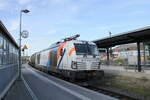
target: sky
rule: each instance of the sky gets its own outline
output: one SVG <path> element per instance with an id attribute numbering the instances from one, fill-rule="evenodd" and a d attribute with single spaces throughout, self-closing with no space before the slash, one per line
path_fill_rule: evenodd
<path id="1" fill-rule="evenodd" d="M 29 37 L 26 39 L 22 39 L 22 45 L 26 44 L 28 47 L 26 54 L 30 55 L 36 52 L 49 47 L 53 43 L 59 41 L 59 40 L 76 34 L 80 34 L 79 40 L 86 40 L 90 41 L 110 36 L 109 35 L 109 31 L 114 35 L 124 32 L 144 27 L 150 26 L 150 0 L 0 0 L 0 19 L 4 24 L 8 30 L 18 43 L 19 33 L 19 14 L 21 9 L 29 9 L 31 13 L 23 14 L 22 30 L 29 30 Z"/>

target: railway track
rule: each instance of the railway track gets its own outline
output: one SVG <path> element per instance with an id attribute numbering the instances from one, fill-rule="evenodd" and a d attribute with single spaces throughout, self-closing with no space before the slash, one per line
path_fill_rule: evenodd
<path id="1" fill-rule="evenodd" d="M 142 100 L 137 97 L 133 96 L 132 96 L 128 94 L 122 92 L 116 91 L 112 89 L 99 86 L 94 85 L 94 84 L 83 81 L 71 81 L 67 79 L 68 80 L 64 79 L 62 80 L 68 81 L 72 83 L 80 86 L 94 91 L 107 95 L 112 96 L 110 97 L 118 98 L 120 100 Z"/>
<path id="2" fill-rule="evenodd" d="M 89 86 L 82 86 L 91 90 L 93 90 L 97 92 L 98 92 L 111 96 L 119 99 L 120 100 L 140 100 L 140 99 L 130 96 L 129 95 L 118 92 L 112 90 L 107 88 L 102 87 L 98 87 L 91 85 L 87 85 Z"/>
<path id="3" fill-rule="evenodd" d="M 94 91 L 107 95 L 112 97 L 117 98 L 120 100 L 142 100 L 138 98 L 139 97 L 129 95 L 129 94 L 123 92 L 117 91 L 114 90 L 106 87 L 97 86 L 97 85 L 83 81 L 82 82 L 80 81 L 72 82 L 74 81 L 65 80 L 70 82 L 72 83 L 80 86 Z M 64 80 L 66 79 L 62 79 Z"/>
<path id="4" fill-rule="evenodd" d="M 84 81 L 78 81 L 80 80 L 76 81 L 72 81 L 72 79 L 70 82 L 70 80 L 63 77 L 59 77 L 61 76 L 57 74 L 52 73 L 54 74 L 50 73 L 45 72 L 45 73 L 53 76 L 61 79 L 72 83 L 80 86 L 94 91 L 105 94 L 106 95 L 108 95 L 112 97 L 118 98 L 120 100 L 142 100 L 136 97 L 131 96 L 127 94 L 119 92 L 120 91 L 115 91 L 111 89 L 102 87 L 99 87 L 90 83 L 90 85 L 88 82 Z M 39 70 L 38 68 L 37 70 Z"/>

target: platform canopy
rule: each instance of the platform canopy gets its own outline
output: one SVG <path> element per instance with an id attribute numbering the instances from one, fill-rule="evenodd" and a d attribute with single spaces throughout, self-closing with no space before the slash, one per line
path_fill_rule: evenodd
<path id="1" fill-rule="evenodd" d="M 138 29 L 131 31 L 126 32 L 116 35 L 115 35 L 111 37 L 104 38 L 95 40 L 92 42 L 95 42 L 97 44 L 98 48 L 107 48 L 112 47 L 118 45 L 132 43 L 138 42 L 142 42 L 150 39 L 150 26 L 146 27 Z"/>

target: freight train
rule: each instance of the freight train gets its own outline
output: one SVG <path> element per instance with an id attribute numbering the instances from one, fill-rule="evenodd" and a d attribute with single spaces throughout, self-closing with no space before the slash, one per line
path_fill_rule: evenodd
<path id="1" fill-rule="evenodd" d="M 96 44 L 92 42 L 87 41 L 77 40 L 76 38 L 80 36 L 81 35 L 76 35 L 71 37 L 63 39 L 63 41 L 58 42 L 52 45 L 48 48 L 39 52 L 36 53 L 31 56 L 29 61 L 32 66 L 38 68 L 38 69 L 42 69 L 53 73 L 58 73 L 59 75 L 73 79 L 84 79 L 94 77 L 100 77 L 104 74 L 100 67 L 100 58 L 98 50 Z"/>

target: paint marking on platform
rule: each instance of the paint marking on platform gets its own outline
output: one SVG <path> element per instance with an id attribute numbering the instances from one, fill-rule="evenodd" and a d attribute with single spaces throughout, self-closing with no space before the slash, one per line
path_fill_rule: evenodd
<path id="1" fill-rule="evenodd" d="M 22 79 L 27 89 L 33 100 L 38 100 L 38 99 L 32 90 L 29 86 L 27 82 L 25 80 L 23 76 L 22 75 Z"/>

